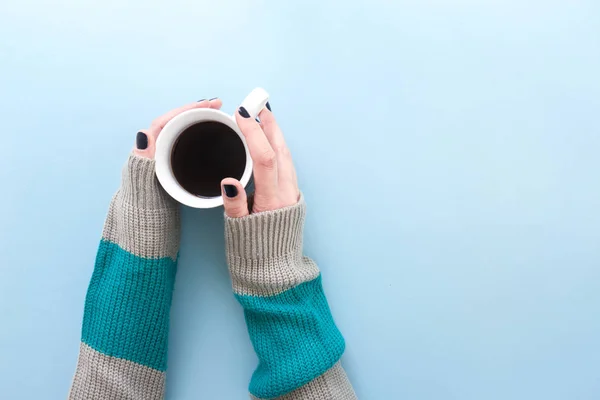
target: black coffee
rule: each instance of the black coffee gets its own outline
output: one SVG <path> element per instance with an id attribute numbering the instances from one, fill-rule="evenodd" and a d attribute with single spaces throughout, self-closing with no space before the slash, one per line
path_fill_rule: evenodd
<path id="1" fill-rule="evenodd" d="M 246 164 L 246 155 L 244 146 L 236 132 L 226 125 L 213 121 L 203 122 L 191 126 L 182 132 L 173 147 L 171 158 L 171 165 L 174 176 L 181 186 L 190 193 L 202 197 L 215 197 L 221 195 L 220 181 L 228 176 L 241 180 Z"/>

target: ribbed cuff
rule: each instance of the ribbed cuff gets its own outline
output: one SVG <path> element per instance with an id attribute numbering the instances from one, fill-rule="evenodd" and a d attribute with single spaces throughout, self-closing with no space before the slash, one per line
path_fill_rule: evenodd
<path id="1" fill-rule="evenodd" d="M 169 209 L 176 208 L 178 203 L 167 194 L 161 186 L 155 174 L 155 161 L 150 159 L 131 154 L 126 165 L 123 169 L 122 178 L 122 185 L 120 191 L 122 198 L 126 203 L 138 208 L 149 210 Z"/>
<path id="2" fill-rule="evenodd" d="M 306 205 L 302 194 L 297 204 L 277 210 L 263 212 L 240 218 L 232 218 L 225 216 L 226 250 L 228 257 L 238 257 L 244 259 L 270 259 L 277 258 L 295 253 L 300 253 L 302 248 L 302 237 L 306 211 Z"/>

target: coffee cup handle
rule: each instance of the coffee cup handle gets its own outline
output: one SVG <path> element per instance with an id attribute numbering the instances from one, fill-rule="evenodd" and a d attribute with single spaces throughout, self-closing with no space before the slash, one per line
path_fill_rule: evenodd
<path id="1" fill-rule="evenodd" d="M 249 93 L 243 101 L 241 105 L 243 107 L 247 110 L 251 118 L 255 119 L 265 106 L 269 99 L 269 95 L 264 89 L 259 87 L 260 88 L 256 88 Z"/>

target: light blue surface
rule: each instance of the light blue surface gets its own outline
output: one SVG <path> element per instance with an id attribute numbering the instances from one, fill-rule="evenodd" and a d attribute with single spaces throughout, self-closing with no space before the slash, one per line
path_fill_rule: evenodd
<path id="1" fill-rule="evenodd" d="M 257 84 L 266 87 L 292 150 L 309 207 L 305 252 L 319 262 L 332 311 L 348 343 L 344 363 L 361 399 L 583 400 L 600 398 L 600 4 L 597 0 L 575 1 L 374 0 L 370 1 L 222 1 L 169 2 L 60 0 L 52 2 L 4 1 L 0 6 L 0 177 L 2 184 L 0 203 L 0 384 L 3 400 L 65 398 L 76 362 L 84 300 L 107 207 L 137 130 L 168 109 L 205 97 L 221 96 L 228 112 Z M 183 211 L 183 243 L 172 313 L 167 399 L 242 399 L 255 364 L 241 309 L 233 297 L 224 262 L 221 211 Z"/>

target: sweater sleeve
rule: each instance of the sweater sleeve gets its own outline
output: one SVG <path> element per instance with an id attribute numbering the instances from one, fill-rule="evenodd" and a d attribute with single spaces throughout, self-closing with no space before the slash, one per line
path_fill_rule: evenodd
<path id="1" fill-rule="evenodd" d="M 164 398 L 170 306 L 175 277 L 179 240 L 179 212 L 177 204 L 161 188 L 155 176 L 153 160 L 131 155 L 123 171 L 121 187 L 112 199 L 105 224 L 85 302 L 80 350 L 76 371 L 69 395 L 69 400 L 130 400 L 158 400 Z"/>
<path id="2" fill-rule="evenodd" d="M 345 346 L 345 342 L 333 319 L 322 287 L 319 269 L 313 261 L 302 255 L 302 238 L 306 207 L 302 197 L 297 205 L 278 210 L 260 213 L 241 218 L 226 218 L 226 254 L 235 296 L 243 308 L 250 338 L 260 363 L 252 376 L 249 387 L 251 399 L 308 400 L 353 400 L 357 398 L 340 362 Z"/>

